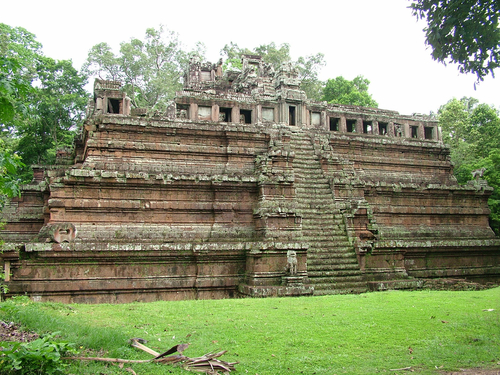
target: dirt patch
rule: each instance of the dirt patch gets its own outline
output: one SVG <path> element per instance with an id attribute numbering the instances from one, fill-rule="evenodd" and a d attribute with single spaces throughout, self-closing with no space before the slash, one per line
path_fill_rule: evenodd
<path id="1" fill-rule="evenodd" d="M 21 330 L 19 326 L 12 322 L 8 322 L 0 321 L 0 341 L 8 341 L 27 342 L 35 340 L 40 336 L 33 332 L 29 332 Z"/>

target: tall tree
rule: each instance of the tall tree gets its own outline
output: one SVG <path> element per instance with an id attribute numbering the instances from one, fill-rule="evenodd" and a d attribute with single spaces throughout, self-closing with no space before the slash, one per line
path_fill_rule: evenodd
<path id="1" fill-rule="evenodd" d="M 13 28 L 0 22 L 0 126 L 2 126 L 2 131 L 6 131 L 6 127 L 13 124 L 18 117 L 26 114 L 26 109 L 24 97 L 29 93 L 33 91 L 32 83 L 36 76 L 36 71 L 35 67 L 37 59 L 41 52 L 41 44 L 35 40 L 35 36 L 24 29 L 19 27 Z"/>
<path id="2" fill-rule="evenodd" d="M 56 61 L 43 55 L 40 43 L 36 41 L 35 35 L 22 28 L 0 24 L 0 38 L 4 65 L 0 65 L 0 100 L 2 107 L 0 114 L 1 138 L 9 149 L 23 158 L 24 164 L 28 165 L 24 171 L 29 179 L 29 165 L 35 163 L 55 163 L 56 148 L 63 146 L 71 147 L 74 135 L 83 116 L 88 96 L 84 89 L 87 80 L 73 68 L 70 61 Z"/>
<path id="3" fill-rule="evenodd" d="M 471 98 L 462 98 L 461 100 L 453 99 L 441 107 L 438 112 L 439 123 L 442 129 L 443 141 L 450 146 L 451 160 L 454 165 L 454 173 L 459 183 L 463 184 L 473 178 L 471 171 L 484 168 L 483 178 L 495 189 L 488 202 L 491 211 L 490 224 L 494 231 L 500 235 L 500 119 L 499 112 L 494 108 L 485 104 L 478 104 L 478 100 Z"/>
<path id="4" fill-rule="evenodd" d="M 328 80 L 323 90 L 323 96 L 322 100 L 332 103 L 370 107 L 378 108 L 378 104 L 368 92 L 370 81 L 362 76 L 360 75 L 350 81 L 341 76 Z"/>
<path id="5" fill-rule="evenodd" d="M 305 91 L 308 97 L 314 100 L 321 100 L 321 91 L 324 84 L 318 78 L 319 70 L 325 65 L 324 56 L 321 52 L 314 55 L 300 57 L 295 61 L 291 58 L 290 51 L 290 45 L 285 43 L 278 46 L 274 43 L 261 45 L 253 49 L 244 48 L 240 48 L 236 43 L 230 42 L 220 51 L 221 55 L 225 58 L 224 69 L 241 69 L 241 55 L 248 54 L 260 55 L 263 61 L 272 65 L 277 71 L 283 63 L 292 62 L 297 67 L 301 81 L 301 89 Z"/>
<path id="6" fill-rule="evenodd" d="M 92 47 L 82 70 L 88 75 L 113 80 L 120 80 L 125 83 L 124 90 L 130 96 L 133 107 L 147 107 L 153 110 L 165 110 L 168 101 L 174 97 L 176 91 L 182 88 L 182 76 L 188 65 L 190 55 L 196 55 L 203 57 L 204 52 L 202 44 L 198 44 L 195 50 L 188 53 L 183 50 L 177 34 L 161 26 L 157 29 L 147 28 L 144 40 L 133 38 L 128 42 L 122 42 L 118 56 L 113 53 L 110 46 L 106 43 L 100 43 Z"/>
<path id="7" fill-rule="evenodd" d="M 24 166 L 19 156 L 10 152 L 11 151 L 5 150 L 0 151 L 0 210 L 4 206 L 8 199 L 20 195 L 20 186 L 21 181 L 18 175 L 18 170 Z M 0 146 L 2 146 L 2 141 L 0 141 Z"/>
<path id="8" fill-rule="evenodd" d="M 410 6 L 413 10 L 413 14 L 419 18 L 426 20 L 428 26 L 424 29 L 426 36 L 426 43 L 432 47 L 432 57 L 436 60 L 443 63 L 452 62 L 457 63 L 461 73 L 475 73 L 480 82 L 489 74 L 494 75 L 494 70 L 500 66 L 500 29 L 499 25 L 500 9 L 500 2 L 496 0 L 419 0 L 413 2 Z"/>
<path id="9" fill-rule="evenodd" d="M 37 66 L 38 73 L 37 86 L 31 95 L 27 95 L 29 116 L 18 124 L 16 131 L 19 141 L 16 149 L 25 164 L 54 164 L 56 160 L 56 151 L 60 148 L 71 148 L 79 126 L 83 120 L 88 99 L 88 95 L 84 89 L 86 78 L 82 77 L 68 60 L 56 61 L 47 57 L 41 57 Z"/>

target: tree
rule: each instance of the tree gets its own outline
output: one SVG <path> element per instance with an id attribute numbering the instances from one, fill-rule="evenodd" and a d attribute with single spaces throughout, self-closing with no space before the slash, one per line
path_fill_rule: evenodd
<path id="1" fill-rule="evenodd" d="M 485 104 L 479 104 L 475 98 L 462 98 L 461 100 L 453 99 L 439 109 L 438 114 L 439 123 L 442 129 L 443 141 L 450 146 L 451 160 L 454 166 L 454 173 L 459 183 L 463 184 L 472 179 L 471 171 L 484 168 L 483 178 L 495 189 L 488 202 L 491 211 L 490 218 L 490 225 L 496 233 L 500 236 L 500 119 L 499 112 L 494 108 Z"/>
<path id="2" fill-rule="evenodd" d="M 241 59 L 241 55 L 245 54 L 256 55 L 260 55 L 263 61 L 272 65 L 275 71 L 279 70 L 282 64 L 291 62 L 297 67 L 301 81 L 301 89 L 304 90 L 309 98 L 315 100 L 320 100 L 323 83 L 318 78 L 318 74 L 321 67 L 325 65 L 324 59 L 324 55 L 321 53 L 304 57 L 300 57 L 295 61 L 292 60 L 290 53 L 290 45 L 285 43 L 278 46 L 274 43 L 259 46 L 251 50 L 247 48 L 241 48 L 235 43 L 231 42 L 225 45 L 220 52 L 225 59 L 223 69 L 242 69 Z"/>
<path id="3" fill-rule="evenodd" d="M 368 92 L 370 81 L 362 76 L 360 74 L 351 81 L 347 80 L 341 76 L 328 80 L 323 90 L 323 96 L 322 100 L 332 103 L 370 107 L 378 107 L 378 103 L 374 100 Z"/>
<path id="4" fill-rule="evenodd" d="M 413 14 L 418 18 L 426 20 L 428 26 L 424 29 L 426 36 L 426 43 L 432 47 L 432 57 L 436 60 L 445 64 L 449 62 L 457 63 L 460 73 L 475 73 L 479 82 L 490 73 L 494 76 L 494 70 L 500 66 L 500 30 L 499 26 L 500 4 L 499 0 L 418 0 L 409 5 L 413 10 Z"/>
<path id="5" fill-rule="evenodd" d="M 13 197 L 20 196 L 20 185 L 21 181 L 18 177 L 18 170 L 24 166 L 19 156 L 4 149 L 0 151 L 0 209 L 3 208 L 8 199 Z"/>
<path id="6" fill-rule="evenodd" d="M 4 131 L 4 125 L 15 121 L 16 115 L 24 115 L 26 111 L 25 102 L 23 99 L 29 92 L 33 91 L 32 82 L 36 76 L 36 72 L 34 68 L 36 56 L 40 53 L 41 45 L 35 40 L 34 35 L 22 28 L 12 28 L 6 24 L 0 23 L 0 125 Z"/>
<path id="7" fill-rule="evenodd" d="M 196 50 L 187 53 L 182 49 L 177 34 L 164 28 L 161 24 L 159 29 L 147 28 L 144 40 L 133 38 L 128 42 L 122 42 L 119 54 L 115 56 L 107 43 L 100 43 L 92 47 L 82 70 L 89 76 L 94 76 L 104 79 L 124 81 L 124 90 L 131 99 L 133 107 L 147 107 L 153 110 L 165 110 L 169 100 L 173 98 L 176 92 L 182 88 L 182 77 L 188 65 L 190 56 L 196 55 L 202 57 L 204 53 L 202 44 L 198 44 Z"/>
<path id="8" fill-rule="evenodd" d="M 37 69 L 39 73 L 37 79 L 37 86 L 33 93 L 26 98 L 28 102 L 29 116 L 17 125 L 16 133 L 19 140 L 16 150 L 26 164 L 54 164 L 56 160 L 56 151 L 61 148 L 72 148 L 74 138 L 84 118 L 85 110 L 88 103 L 88 95 L 84 89 L 86 78 L 81 76 L 68 60 L 56 61 L 47 57 L 40 57 Z"/>
<path id="9" fill-rule="evenodd" d="M 78 74 L 70 61 L 56 61 L 43 55 L 40 43 L 36 41 L 35 36 L 22 28 L 0 24 L 0 36 L 3 62 L 7 63 L 0 66 L 0 99 L 2 106 L 0 113 L 0 126 L 2 143 L 24 160 L 24 179 L 30 179 L 29 165 L 33 163 L 54 163 L 56 149 L 62 146 L 71 147 L 74 136 L 83 116 L 88 97 L 84 89 L 86 78 Z"/>

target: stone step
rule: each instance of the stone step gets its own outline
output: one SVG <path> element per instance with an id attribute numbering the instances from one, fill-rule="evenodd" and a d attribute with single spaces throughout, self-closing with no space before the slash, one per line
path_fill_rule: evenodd
<path id="1" fill-rule="evenodd" d="M 322 236 L 324 237 L 316 236 L 311 236 L 303 232 L 301 237 L 301 241 L 304 241 L 309 243 L 312 249 L 319 249 L 323 248 L 325 253 L 328 253 L 335 249 L 335 251 L 346 252 L 352 252 L 353 250 L 348 241 L 347 235 L 338 236 Z M 320 251 L 312 250 L 318 253 Z"/>
<path id="2" fill-rule="evenodd" d="M 349 242 L 347 235 L 338 236 L 332 237 L 326 236 L 322 237 L 316 236 L 310 236 L 306 233 L 302 233 L 301 240 L 310 244 L 310 249 L 314 254 L 331 253 L 331 252 L 352 253 L 353 251 L 352 247 Z"/>
<path id="3" fill-rule="evenodd" d="M 317 257 L 324 258 L 331 254 L 332 258 L 336 256 L 333 254 L 351 254 L 355 256 L 354 250 L 347 240 L 343 241 L 338 241 L 334 242 L 330 241 L 319 241 L 314 239 L 309 241 L 302 240 L 309 244 L 309 255 Z"/>
<path id="4" fill-rule="evenodd" d="M 296 194 L 309 194 L 311 191 L 316 192 L 319 194 L 330 194 L 331 196 L 332 192 L 330 186 L 328 183 L 324 183 L 314 184 L 312 187 L 309 183 L 305 182 L 298 182 L 300 183 L 295 183 L 295 186 Z"/>
<path id="5" fill-rule="evenodd" d="M 342 278 L 351 281 L 355 278 L 360 279 L 357 281 L 363 281 L 363 276 L 361 272 L 358 267 L 358 269 L 346 270 L 330 270 L 326 271 L 320 270 L 312 270 L 308 269 L 308 277 L 313 278 L 319 283 L 319 279 L 323 278 L 327 279 L 336 278 L 336 281 L 343 281 Z"/>
<path id="6" fill-rule="evenodd" d="M 338 254 L 341 255 L 346 255 L 345 257 L 339 256 L 321 257 L 317 257 L 312 254 L 308 254 L 307 264 L 312 267 L 317 270 L 324 265 L 326 271 L 332 268 L 331 266 L 335 265 L 340 267 L 342 265 L 350 269 L 350 265 L 353 265 L 359 268 L 356 257 L 346 253 L 344 254 Z"/>
<path id="7" fill-rule="evenodd" d="M 333 277 L 337 276 L 342 275 L 342 273 L 349 275 L 359 275 L 360 273 L 359 267 L 356 263 L 355 267 L 350 267 L 339 268 L 339 265 L 332 264 L 326 265 L 322 268 L 316 265 L 312 265 L 312 266 L 308 264 L 308 272 L 309 276 L 322 277 Z"/>
<path id="8" fill-rule="evenodd" d="M 337 218 L 335 213 L 328 211 L 328 208 L 324 209 L 314 208 L 297 207 L 296 212 L 301 214 L 304 219 L 309 220 L 315 222 L 318 220 L 324 221 L 328 221 L 329 223 L 338 224 L 342 222 L 342 218 Z"/>
<path id="9" fill-rule="evenodd" d="M 320 254 L 343 253 L 350 253 L 354 254 L 353 248 L 350 244 L 346 237 L 332 241 L 330 239 L 326 239 L 320 240 L 312 238 L 308 240 L 303 239 L 308 236 L 303 236 L 301 240 L 307 242 L 310 246 L 311 252 L 315 254 Z"/>
<path id="10" fill-rule="evenodd" d="M 317 155 L 310 138 L 300 131 L 291 135 L 291 144 L 296 152 L 293 164 L 295 180 L 297 211 L 302 217 L 302 235 L 301 240 L 309 243 L 308 257 L 307 261 L 309 281 L 318 290 L 317 294 L 361 293 L 367 290 L 367 285 L 363 279 L 353 247 L 349 243 L 343 218 L 337 205 L 329 183 L 323 172 Z"/>
<path id="11" fill-rule="evenodd" d="M 344 226 L 342 225 L 337 224 L 333 223 L 325 223 L 321 225 L 321 228 L 318 228 L 318 224 L 316 221 L 310 220 L 304 220 L 303 218 L 302 225 L 302 230 L 305 231 L 321 231 L 330 232 L 336 230 L 340 230 L 344 231 Z"/>
<path id="12" fill-rule="evenodd" d="M 326 271 L 337 269 L 358 269 L 359 267 L 356 256 L 347 256 L 348 254 L 344 257 L 339 256 L 326 258 L 324 257 L 316 257 L 312 254 L 308 256 L 307 263 L 313 270 L 317 271 L 322 269 Z"/>
<path id="13" fill-rule="evenodd" d="M 363 278 L 358 276 L 348 276 L 337 279 L 338 281 L 333 278 L 321 278 L 309 277 L 308 282 L 316 288 L 321 289 L 332 289 L 350 285 L 353 286 L 367 285 Z"/>

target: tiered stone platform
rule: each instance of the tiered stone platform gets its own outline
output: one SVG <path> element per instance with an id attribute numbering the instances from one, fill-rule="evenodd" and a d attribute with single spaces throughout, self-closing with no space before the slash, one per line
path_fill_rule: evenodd
<path id="1" fill-rule="evenodd" d="M 481 179 L 462 187 L 453 178 L 448 148 L 441 143 L 436 121 L 424 116 L 405 116 L 393 111 L 310 102 L 301 90 L 293 67 L 285 65 L 276 73 L 256 56 L 244 56 L 242 73 L 223 76 L 218 66 L 193 62 L 185 80 L 186 85 L 165 113 L 151 113 L 146 109 L 132 109 L 118 82 L 96 81 L 95 98 L 74 153 L 55 166 L 35 169 L 35 180 L 1 213 L 7 224 L 1 234 L 5 241 L 2 260 L 10 295 L 26 294 L 37 300 L 89 303 L 147 301 L 165 299 L 290 296 L 364 292 L 370 290 L 418 287 L 423 279 L 454 276 L 481 280 L 498 280 L 500 273 L 500 242 L 489 226 L 487 201 L 492 191 Z"/>

